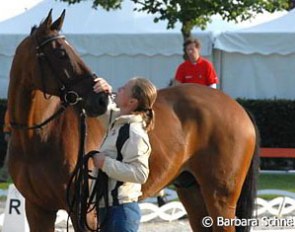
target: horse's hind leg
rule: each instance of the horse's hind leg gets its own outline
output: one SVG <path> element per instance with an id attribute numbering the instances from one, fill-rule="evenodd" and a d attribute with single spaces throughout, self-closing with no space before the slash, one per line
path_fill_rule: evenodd
<path id="1" fill-rule="evenodd" d="M 26 200 L 25 204 L 26 214 L 28 221 L 30 229 L 30 232 L 54 232 L 55 230 L 55 225 L 56 215 L 57 211 L 51 211 L 45 210 L 36 205 L 31 203 L 27 200 Z"/>
<path id="2" fill-rule="evenodd" d="M 180 200 L 184 206 L 187 212 L 191 227 L 194 232 L 208 232 L 213 230 L 209 227 L 207 228 L 202 225 L 202 221 L 204 217 L 208 215 L 202 194 L 201 194 L 199 186 L 195 183 L 195 184 L 189 187 L 178 187 L 177 190 L 178 195 Z"/>
<path id="3" fill-rule="evenodd" d="M 210 216 L 213 219 L 214 223 L 212 227 L 214 232 L 234 232 L 235 230 L 235 224 L 229 221 L 235 219 L 236 203 L 237 200 L 235 199 L 236 194 L 232 193 L 226 195 L 224 191 L 220 191 L 216 188 L 212 187 L 208 188 L 204 187 L 202 191 L 206 204 L 207 209 Z"/>

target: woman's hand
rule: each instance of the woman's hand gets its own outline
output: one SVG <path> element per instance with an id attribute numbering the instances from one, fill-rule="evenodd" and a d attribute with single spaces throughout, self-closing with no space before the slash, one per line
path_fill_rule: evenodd
<path id="1" fill-rule="evenodd" d="M 101 169 L 103 166 L 105 159 L 105 155 L 103 153 L 99 153 L 93 157 L 94 166 L 99 169 Z"/>
<path id="2" fill-rule="evenodd" d="M 94 92 L 98 93 L 104 91 L 110 93 L 112 92 L 112 87 L 108 84 L 106 80 L 100 77 L 97 77 L 94 81 L 96 82 L 94 86 L 93 87 Z"/>

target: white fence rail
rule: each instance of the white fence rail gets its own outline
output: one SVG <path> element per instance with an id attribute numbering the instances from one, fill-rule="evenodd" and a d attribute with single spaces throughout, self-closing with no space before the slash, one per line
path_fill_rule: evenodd
<path id="1" fill-rule="evenodd" d="M 268 201 L 258 197 L 256 202 L 257 208 L 256 215 L 259 216 L 268 214 L 269 215 L 279 217 L 290 215 L 294 215 L 295 211 L 295 193 L 280 190 L 272 189 L 265 189 L 267 190 L 262 190 L 258 191 L 258 196 L 265 195 L 272 195 L 279 196 L 269 201 Z"/>
<path id="2" fill-rule="evenodd" d="M 258 191 L 258 197 L 256 200 L 256 210 L 255 215 L 259 217 L 264 216 L 271 216 L 280 217 L 290 215 L 295 215 L 295 193 L 280 190 L 272 189 L 267 189 Z M 158 217 L 159 218 L 167 221 L 171 221 L 176 220 L 186 215 L 186 211 L 182 205 L 179 201 L 175 201 L 177 198 L 176 193 L 172 190 L 166 190 L 168 202 L 164 205 L 160 207 L 157 206 L 154 199 L 148 199 L 149 203 L 141 203 L 140 207 L 142 211 L 142 221 L 145 222 L 149 221 Z M 268 195 L 277 196 L 269 201 L 259 197 L 260 196 L 264 196 Z"/>

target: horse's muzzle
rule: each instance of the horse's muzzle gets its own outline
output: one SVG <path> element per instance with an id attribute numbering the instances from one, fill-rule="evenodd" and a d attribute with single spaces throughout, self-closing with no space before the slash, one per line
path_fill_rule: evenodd
<path id="1" fill-rule="evenodd" d="M 86 112 L 89 117 L 96 117 L 104 114 L 105 113 L 106 113 L 109 102 L 109 94 L 105 92 L 95 93 L 96 92 L 91 92 L 84 103 L 84 108 Z"/>

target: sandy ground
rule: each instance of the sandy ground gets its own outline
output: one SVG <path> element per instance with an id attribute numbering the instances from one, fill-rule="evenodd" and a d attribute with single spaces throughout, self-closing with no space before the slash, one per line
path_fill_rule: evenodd
<path id="1" fill-rule="evenodd" d="M 187 220 L 179 220 L 170 222 L 158 221 L 154 221 L 141 223 L 139 230 L 139 232 L 190 232 L 192 231 Z M 67 231 L 65 225 L 60 225 L 60 226 L 56 228 L 56 232 L 65 232 Z M 72 228 L 69 232 L 74 232 Z"/>

